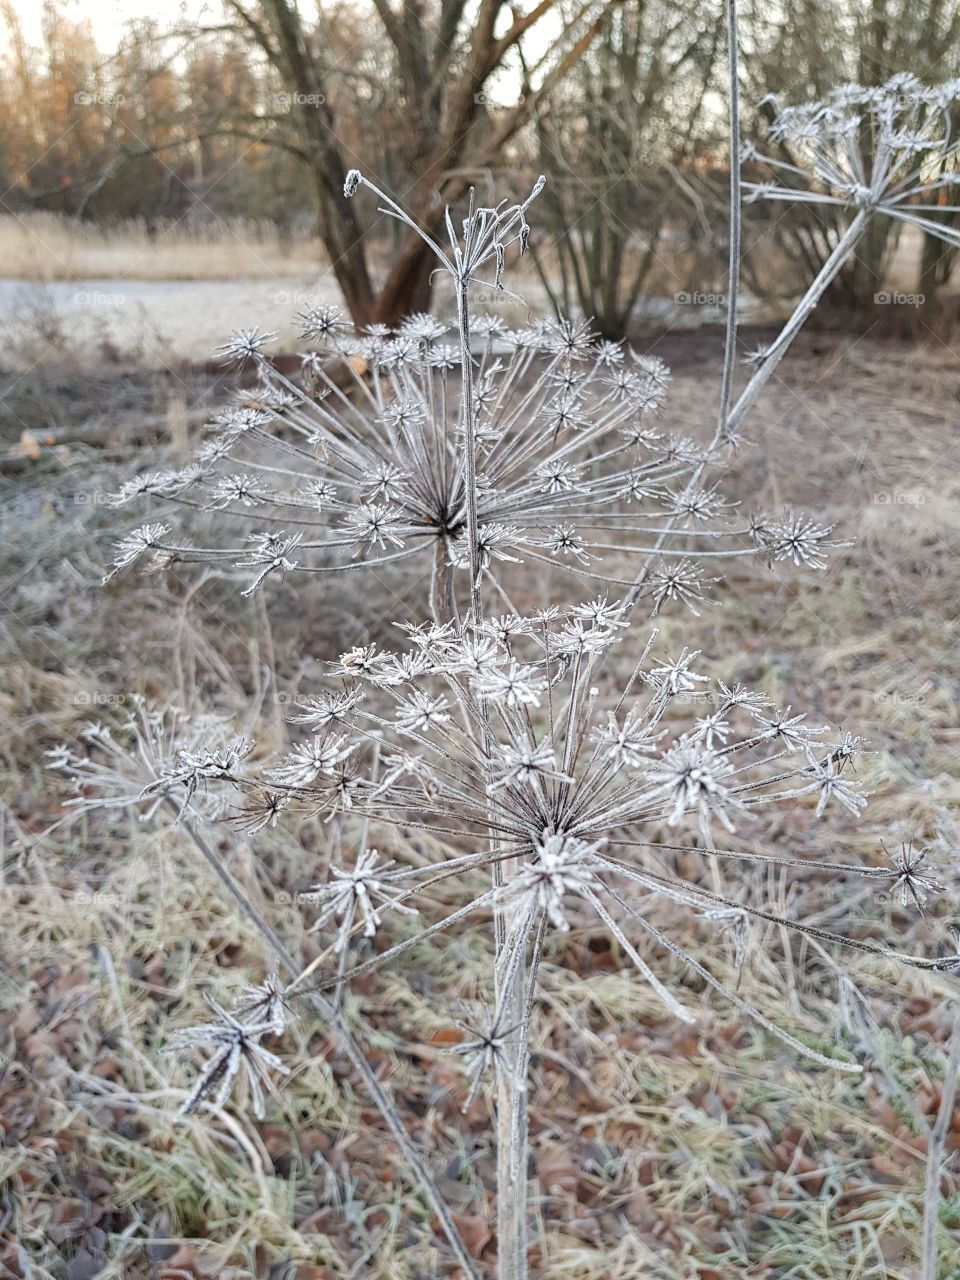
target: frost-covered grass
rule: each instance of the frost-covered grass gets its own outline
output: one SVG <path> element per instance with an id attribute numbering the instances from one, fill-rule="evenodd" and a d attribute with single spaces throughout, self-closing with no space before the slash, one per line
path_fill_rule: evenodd
<path id="1" fill-rule="evenodd" d="M 290 1274 L 413 1277 L 439 1267 L 430 1221 L 345 1060 L 307 1016 L 298 1019 L 285 1061 L 295 1065 L 261 1123 L 239 1110 L 217 1125 L 171 1119 L 196 1075 L 163 1050 L 174 1029 L 205 1020 L 204 989 L 231 996 L 270 968 L 259 937 L 228 902 L 181 830 L 146 831 L 131 814 L 56 831 L 24 857 L 21 847 L 57 813 L 57 789 L 41 769 L 42 750 L 75 736 L 86 719 L 122 719 L 118 697 L 136 691 L 250 716 L 263 757 L 282 747 L 287 709 L 262 671 L 274 667 L 284 691 L 307 690 L 316 662 L 372 638 L 387 643 L 415 580 L 379 570 L 375 583 L 324 594 L 300 583 L 278 587 L 268 613 L 212 578 L 178 578 L 95 594 L 110 518 L 101 506 L 69 502 L 74 488 L 110 492 L 130 462 L 92 482 L 88 459 L 73 458 L 71 468 L 17 477 L 16 538 L 5 532 L 3 727 L 4 926 L 0 1113 L 7 1130 L 0 1173 L 13 1188 L 4 1230 L 42 1274 L 63 1275 L 67 1258 L 105 1254 L 112 1274 L 259 1274 L 293 1258 Z M 861 1079 L 819 1072 L 700 992 L 680 967 L 659 964 L 658 975 L 701 1015 L 694 1030 L 670 1020 L 601 928 L 579 927 L 547 944 L 532 1032 L 532 1204 L 543 1228 L 530 1263 L 543 1276 L 890 1277 L 916 1277 L 924 1184 L 924 1133 L 937 1107 L 952 978 L 912 973 L 864 956 L 848 969 L 867 1001 L 837 1005 L 835 975 L 816 946 L 792 945 L 771 925 L 739 973 L 733 943 L 677 910 L 669 923 L 688 950 L 812 1048 L 829 1052 L 839 1021 L 869 1067 Z M 871 861 L 958 801 L 956 603 L 960 595 L 960 488 L 955 445 L 943 431 L 955 410 L 952 353 L 850 342 L 817 357 L 803 341 L 758 406 L 726 492 L 750 505 L 803 507 L 857 541 L 822 574 L 729 574 L 722 607 L 661 621 L 664 647 L 703 647 L 720 679 L 740 679 L 871 740 L 859 778 L 873 795 L 862 822 L 838 825 L 830 855 Z M 435 1172 L 464 1237 L 491 1269 L 493 1150 L 487 1099 L 460 1116 L 461 1074 L 450 1047 L 463 1001 L 483 989 L 491 958 L 485 929 L 420 943 L 389 970 L 348 988 L 345 1012 Z M 297 847 L 263 836 L 255 859 L 238 833 L 224 829 L 221 854 L 254 903 L 310 961 L 319 944 L 301 933 L 313 916 L 277 897 L 325 878 L 327 842 L 321 823 L 304 822 Z M 814 873 L 790 882 L 790 915 L 901 947 L 935 952 L 956 887 L 956 864 L 938 869 L 949 886 L 925 920 L 855 883 L 850 897 Z M 663 353 L 675 369 L 670 426 L 695 429 L 711 416 L 719 366 L 701 358 L 687 364 L 681 344 Z M 943 1182 L 942 1276 L 960 1264 L 956 1182 Z M 522 603 L 531 608 L 566 590 L 561 576 L 528 573 Z M 794 812 L 768 833 L 775 849 L 803 845 L 809 815 Z M 759 884 L 732 872 L 726 881 L 775 903 L 788 887 L 774 875 Z M 28 1274 L 11 1242 L 3 1263 Z M 62 493 L 66 519 L 49 506 Z"/>

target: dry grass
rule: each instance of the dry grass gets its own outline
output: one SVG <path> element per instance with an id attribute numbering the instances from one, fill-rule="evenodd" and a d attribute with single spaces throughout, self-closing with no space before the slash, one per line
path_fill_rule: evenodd
<path id="1" fill-rule="evenodd" d="M 147 280 L 209 280 L 264 279 L 310 275 L 326 257 L 318 239 L 300 234 L 284 238 L 273 222 L 239 218 L 196 224 L 178 220 L 160 220 L 151 228 L 141 219 L 129 219 L 112 226 L 82 223 L 60 215 L 40 212 L 0 218 L 0 256 L 3 277 L 41 282 L 123 278 Z"/>
<path id="2" fill-rule="evenodd" d="M 370 636 L 386 638 L 413 582 L 391 576 L 321 596 L 283 585 L 266 616 L 219 579 L 132 583 L 100 593 L 92 589 L 111 517 L 102 507 L 70 505 L 71 490 L 91 487 L 88 456 L 18 479 L 17 539 L 4 529 L 2 644 L 9 678 L 0 697 L 0 758 L 5 777 L 0 1106 L 3 1264 L 13 1276 L 245 1276 L 394 1280 L 453 1275 L 377 1121 L 324 1028 L 304 1019 L 284 1056 L 296 1067 L 260 1125 L 236 1111 L 183 1124 L 172 1117 L 191 1071 L 161 1053 L 170 1030 L 199 1019 L 203 987 L 234 989 L 267 966 L 259 940 L 223 897 L 182 833 L 121 816 L 59 830 L 25 855 L 22 848 L 59 810 L 55 784 L 41 772 L 41 752 L 95 716 L 118 722 L 131 690 L 243 714 L 273 653 L 281 689 L 295 694 L 317 660 Z M 732 943 L 668 908 L 664 918 L 680 939 L 753 1001 L 815 1047 L 837 1038 L 867 1064 L 860 1080 L 809 1068 L 706 995 L 696 1030 L 672 1025 L 597 932 L 583 926 L 548 951 L 534 1028 L 535 1273 L 551 1280 L 742 1280 L 918 1280 L 926 1137 L 936 1111 L 955 982 L 856 959 L 839 994 L 835 956 L 766 931 L 738 975 Z M 960 459 L 947 425 L 955 419 L 955 362 L 948 351 L 874 345 L 868 340 L 818 354 L 809 340 L 759 408 L 728 487 L 748 504 L 798 504 L 836 520 L 858 542 L 825 575 L 742 573 L 703 619 L 668 618 L 667 634 L 703 651 L 718 676 L 745 679 L 871 739 L 866 781 L 874 792 L 865 824 L 839 829 L 835 852 L 875 859 L 879 841 L 922 828 L 959 801 L 957 611 L 960 594 Z M 458 1000 L 481 989 L 488 964 L 485 930 L 415 947 L 395 971 L 370 977 L 351 994 L 347 1010 L 477 1251 L 491 1269 L 491 1121 L 482 1099 L 462 1119 L 457 1068 L 445 1053 Z M 926 921 L 872 896 L 848 897 L 814 874 L 789 896 L 781 880 L 729 883 L 801 915 L 902 945 L 937 950 L 957 898 L 957 864 L 941 869 L 950 889 Z M 273 833 L 249 845 L 224 832 L 222 852 L 254 901 L 307 961 L 316 953 L 298 911 L 275 900 L 323 875 L 330 831 L 312 822 L 286 840 Z M 716 363 L 698 337 L 662 344 L 677 367 L 669 421 L 701 431 L 715 416 Z M 939 1280 L 960 1276 L 960 1113 L 947 1136 L 953 1162 L 943 1180 Z M 790 849 L 819 847 L 806 810 L 794 811 L 767 834 Z M 268 751 L 284 730 L 269 695 L 260 709 L 257 737 Z M 652 954 L 651 962 L 696 1003 L 691 979 Z M 528 584 L 530 599 L 561 590 L 561 580 Z"/>

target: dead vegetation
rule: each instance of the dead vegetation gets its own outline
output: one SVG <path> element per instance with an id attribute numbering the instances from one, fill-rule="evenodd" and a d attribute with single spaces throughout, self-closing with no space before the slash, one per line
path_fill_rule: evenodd
<path id="1" fill-rule="evenodd" d="M 154 281 L 263 279 L 309 274 L 324 257 L 318 240 L 304 234 L 283 233 L 273 222 L 248 218 L 219 218 L 206 221 L 125 219 L 106 226 L 81 221 L 52 213 L 36 212 L 0 217 L 0 250 L 5 278 L 34 282 L 129 279 Z"/>
<path id="2" fill-rule="evenodd" d="M 231 989 L 270 967 L 256 934 L 230 906 L 182 833 L 120 813 L 43 831 L 67 812 L 41 754 L 95 718 L 119 723 L 134 691 L 257 718 L 254 736 L 265 753 L 283 739 L 285 708 L 316 661 L 386 632 L 413 583 L 396 574 L 327 594 L 281 584 L 269 616 L 222 579 L 144 579 L 133 592 L 96 587 L 119 518 L 96 501 L 75 502 L 78 491 L 110 492 L 128 461 L 79 448 L 41 458 L 4 483 L 1 649 L 7 678 L 0 693 L 4 927 L 0 997 L 0 1264 L 12 1276 L 228 1276 L 397 1278 L 448 1274 L 427 1218 L 336 1045 L 304 1016 L 296 1067 L 258 1125 L 238 1111 L 181 1121 L 173 1118 L 191 1074 L 161 1050 L 173 1027 L 201 1019 L 203 988 Z M 909 973 L 862 958 L 841 978 L 830 952 L 789 942 L 773 928 L 738 971 L 733 937 L 717 956 L 711 932 L 679 914 L 673 929 L 724 978 L 814 1048 L 837 1037 L 866 1063 L 860 1080 L 814 1070 L 710 1000 L 694 1030 L 670 1023 L 599 931 L 580 929 L 550 944 L 533 1029 L 533 1193 L 541 1253 L 530 1265 L 549 1280 L 653 1276 L 707 1280 L 918 1280 L 927 1144 L 941 1098 L 956 979 Z M 799 344 L 754 417 L 728 488 L 749 505 L 804 506 L 857 540 L 823 575 L 735 575 L 720 607 L 663 623 L 668 635 L 703 651 L 717 677 L 743 679 L 788 704 L 802 683 L 810 712 L 867 736 L 873 749 L 861 778 L 873 794 L 864 822 L 841 829 L 837 852 L 871 859 L 918 831 L 930 832 L 960 800 L 957 646 L 960 532 L 955 356 L 932 339 L 922 348 L 812 337 Z M 395 969 L 352 987 L 348 1017 L 432 1166 L 472 1253 L 492 1268 L 492 1133 L 483 1099 L 461 1119 L 455 1019 L 488 970 L 480 931 L 443 946 L 423 942 Z M 934 954 L 942 947 L 958 884 L 956 854 L 937 869 L 948 889 L 924 919 L 866 888 L 851 898 L 812 873 L 789 901 L 775 876 L 750 891 L 803 919 Z M 296 905 L 283 897 L 322 878 L 330 832 L 308 822 L 289 842 L 268 833 L 251 844 L 224 828 L 220 851 L 258 908 L 307 961 L 317 953 Z M 666 414 L 672 426 L 701 433 L 714 417 L 718 361 L 702 335 L 655 345 L 676 371 Z M 939 1186 L 940 1280 L 960 1274 L 960 1183 L 952 1161 Z M 807 811 L 795 810 L 768 834 L 785 848 L 808 848 Z M 690 976 L 656 962 L 660 973 L 697 1002 Z M 946 1152 L 960 1147 L 960 1110 L 946 1124 Z M 530 574 L 531 603 L 560 585 Z"/>

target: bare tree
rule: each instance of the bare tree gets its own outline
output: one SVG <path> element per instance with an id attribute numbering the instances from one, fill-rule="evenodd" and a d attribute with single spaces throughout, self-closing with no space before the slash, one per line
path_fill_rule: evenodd
<path id="1" fill-rule="evenodd" d="M 624 337 L 642 289 L 659 257 L 665 233 L 671 238 L 668 257 L 677 259 L 680 239 L 689 244 L 697 237 L 683 237 L 684 224 L 693 223 L 702 238 L 702 211 L 690 197 L 690 187 L 676 171 L 690 157 L 697 131 L 702 127 L 704 99 L 712 81 L 722 33 L 722 11 L 666 0 L 626 0 L 570 77 L 568 91 L 536 118 L 541 167 L 555 177 L 543 195 L 559 269 L 559 283 L 551 279 L 550 265 L 538 259 L 544 283 L 559 313 L 581 310 L 609 338 Z M 679 134 L 673 124 L 678 117 L 686 122 Z"/>
<path id="2" fill-rule="evenodd" d="M 462 0 L 372 0 L 379 30 L 389 54 L 397 128 L 394 136 L 407 175 L 405 198 L 417 219 L 428 228 L 438 225 L 443 205 L 457 199 L 468 187 L 471 174 L 491 166 L 537 107 L 594 42 L 620 0 L 583 0 L 531 69 L 529 92 L 503 111 L 489 110 L 485 88 L 495 74 L 511 67 L 525 38 L 559 7 L 558 0 L 540 0 L 526 14 L 518 14 L 503 0 L 481 0 L 475 7 Z M 320 234 L 350 313 L 357 323 L 392 322 L 429 304 L 431 260 L 422 240 L 404 234 L 381 286 L 375 284 L 357 213 L 343 205 L 342 186 L 348 169 L 371 158 L 346 151 L 352 125 L 340 115 L 337 104 L 350 101 L 341 84 L 354 70 L 335 62 L 337 9 L 307 24 L 295 0 L 262 0 L 257 4 L 226 0 L 235 28 L 262 51 L 289 97 L 291 109 L 286 126 L 295 132 L 295 146 L 309 166 L 317 196 Z"/>

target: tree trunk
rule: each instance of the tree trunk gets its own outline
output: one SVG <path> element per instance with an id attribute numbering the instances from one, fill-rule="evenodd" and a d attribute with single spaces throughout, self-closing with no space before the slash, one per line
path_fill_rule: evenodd
<path id="1" fill-rule="evenodd" d="M 432 292 L 432 274 L 437 264 L 429 248 L 417 237 L 411 235 L 403 240 L 400 253 L 389 272 L 376 300 L 374 318 L 381 323 L 394 326 L 410 313 L 429 310 Z"/>
<path id="2" fill-rule="evenodd" d="M 935 300 L 938 290 L 949 281 L 953 264 L 957 255 L 957 250 L 938 237 L 926 233 L 923 238 L 923 243 L 918 275 L 917 292 L 923 295 L 927 304 L 932 304 Z"/>
<path id="3" fill-rule="evenodd" d="M 301 132 L 317 192 L 319 211 L 319 233 L 329 256 L 332 270 L 354 322 L 359 325 L 369 323 L 373 315 L 374 297 L 366 263 L 361 230 L 354 208 L 343 194 L 346 169 L 337 138 L 336 122 L 324 91 L 324 82 L 302 28 L 296 5 L 288 0 L 269 0 L 264 6 L 280 49 L 275 53 L 261 34 L 258 38 L 272 60 L 282 62 L 301 124 Z"/>

